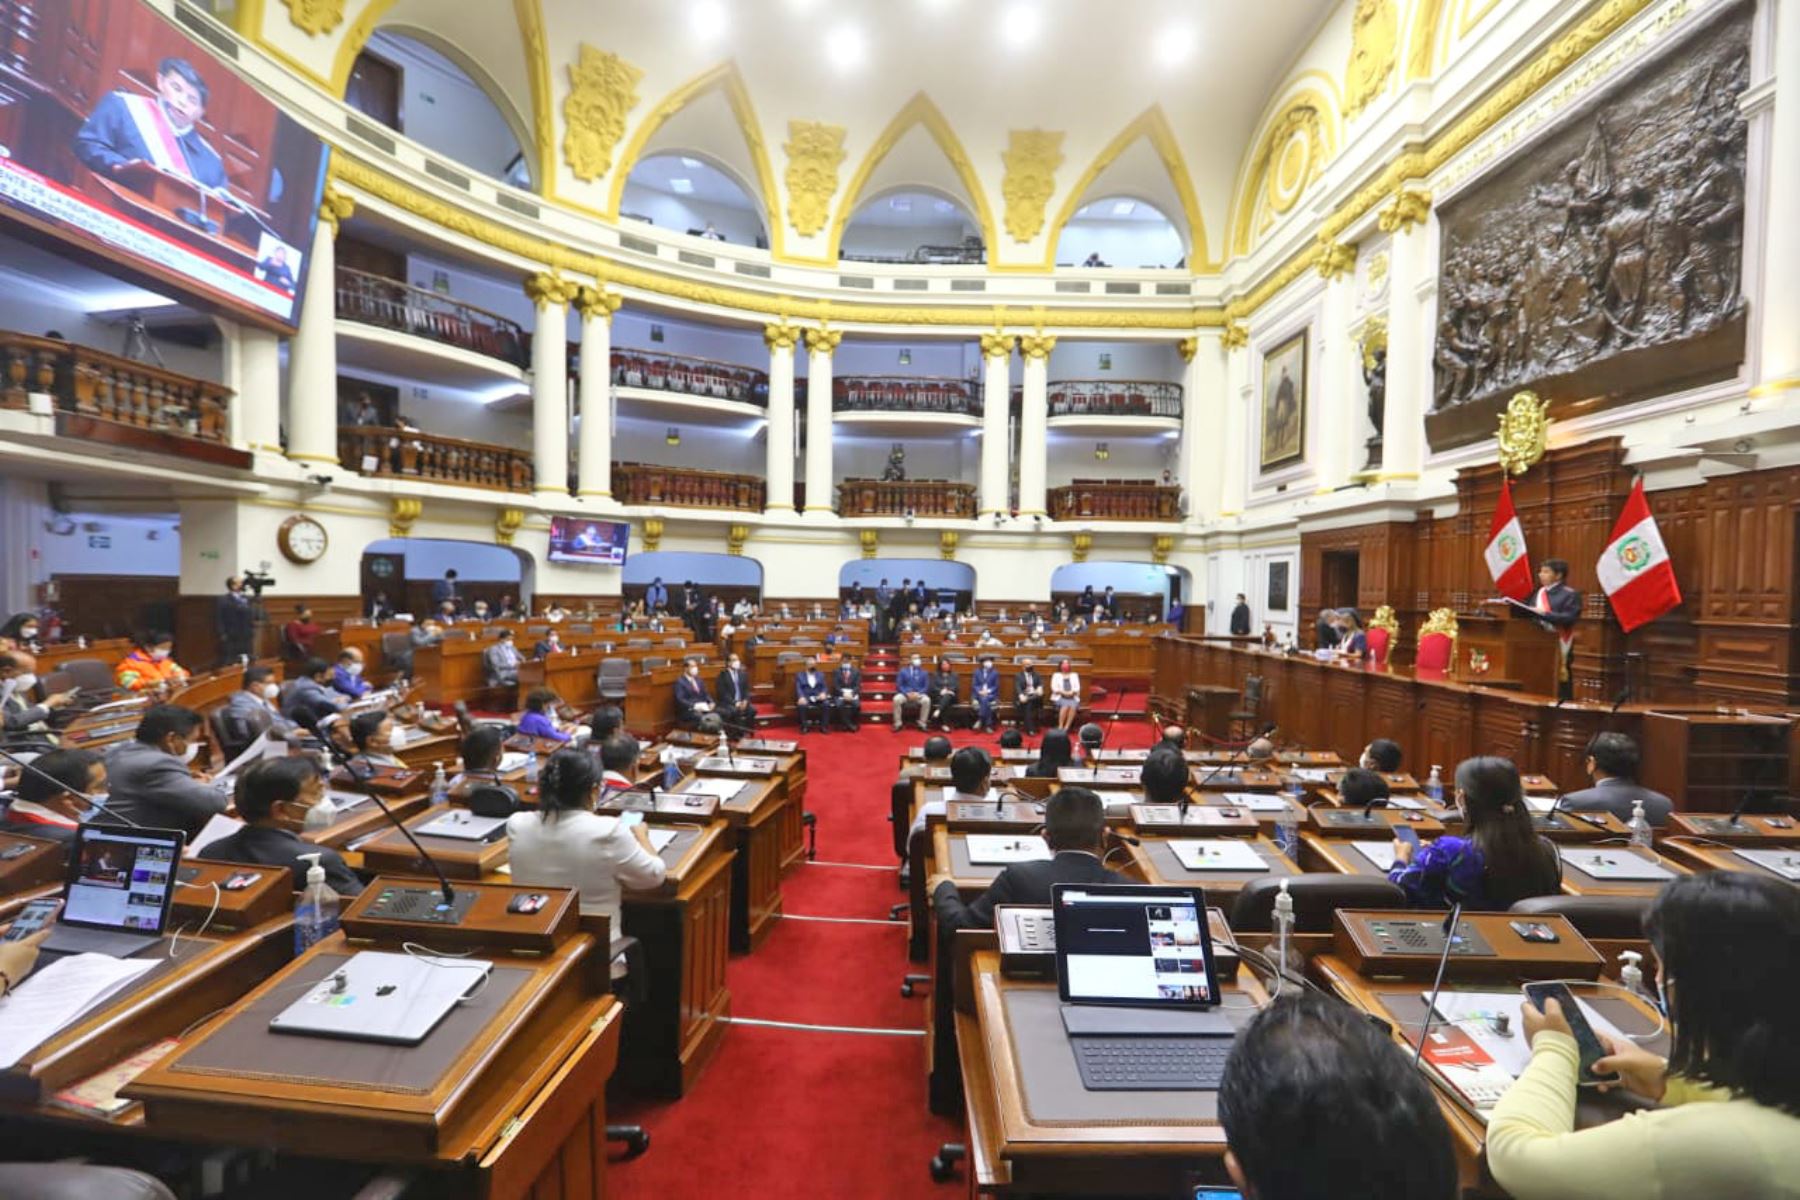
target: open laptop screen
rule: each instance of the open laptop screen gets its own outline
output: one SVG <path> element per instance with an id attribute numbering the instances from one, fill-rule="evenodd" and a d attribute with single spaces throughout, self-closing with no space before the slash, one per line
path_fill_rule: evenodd
<path id="1" fill-rule="evenodd" d="M 165 929 L 183 844 L 181 832 L 150 829 L 116 831 L 85 824 L 79 828 L 71 856 L 61 922 L 80 927 L 159 936 Z"/>
<path id="2" fill-rule="evenodd" d="M 1190 1008 L 1210 1007 L 1217 1002 L 1218 990 L 1207 925 L 1204 892 L 1201 888 L 1140 885 L 1069 885 L 1053 887 L 1058 982 L 1061 999 L 1068 1003 Z"/>

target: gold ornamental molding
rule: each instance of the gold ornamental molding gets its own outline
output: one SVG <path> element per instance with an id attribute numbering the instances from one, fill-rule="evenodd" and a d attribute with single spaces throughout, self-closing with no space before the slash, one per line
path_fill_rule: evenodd
<path id="1" fill-rule="evenodd" d="M 579 285 L 554 272 L 540 272 L 527 278 L 523 286 L 525 294 L 538 307 L 550 306 L 555 307 L 568 305 L 578 295 Z"/>
<path id="2" fill-rule="evenodd" d="M 804 237 L 814 236 L 824 228 L 839 181 L 839 169 L 847 156 L 844 147 L 846 127 L 817 121 L 790 120 L 788 127 L 789 139 L 782 147 L 788 158 L 784 179 L 787 188 L 789 220 L 794 231 Z"/>
<path id="3" fill-rule="evenodd" d="M 1198 350 L 1199 339 L 1195 336 L 1178 341 L 1177 348 L 1179 353 L 1184 362 L 1192 362 Z"/>
<path id="4" fill-rule="evenodd" d="M 1019 345 L 1022 356 L 1026 361 L 1039 360 L 1047 361 L 1057 342 L 1056 336 L 1040 333 L 1021 335 L 1019 339 Z"/>
<path id="5" fill-rule="evenodd" d="M 1011 335 L 999 332 L 982 334 L 980 341 L 981 348 L 984 359 L 995 359 L 1010 358 L 1015 338 Z"/>
<path id="6" fill-rule="evenodd" d="M 354 215 L 355 205 L 354 199 L 328 184 L 323 190 L 319 213 L 320 219 L 330 226 L 334 239 L 338 232 L 342 221 Z"/>
<path id="7" fill-rule="evenodd" d="M 391 500 L 389 520 L 389 536 L 399 538 L 408 537 L 413 526 L 422 514 L 422 500 L 414 497 L 393 496 Z"/>
<path id="8" fill-rule="evenodd" d="M 1172 534 L 1160 534 L 1153 537 L 1151 545 L 1151 555 L 1153 563 L 1159 565 L 1166 564 L 1174 547 L 1175 539 Z"/>
<path id="9" fill-rule="evenodd" d="M 954 561 L 960 540 L 960 532 L 950 529 L 940 530 L 940 557 L 946 561 Z"/>
<path id="10" fill-rule="evenodd" d="M 780 323 L 772 323 L 764 326 L 763 334 L 766 346 L 770 349 L 791 351 L 795 349 L 802 335 L 802 329 L 798 326 L 789 324 L 784 320 Z"/>
<path id="11" fill-rule="evenodd" d="M 1344 116 L 1348 118 L 1356 115 L 1383 91 L 1394 72 L 1398 54 L 1399 18 L 1396 0 L 1357 0 L 1352 17 L 1352 47 L 1345 74 Z"/>
<path id="12" fill-rule="evenodd" d="M 1387 631 L 1390 636 L 1390 648 L 1397 644 L 1400 633 L 1400 626 L 1393 605 L 1383 604 L 1378 606 L 1368 624 L 1371 629 L 1378 628 Z"/>
<path id="13" fill-rule="evenodd" d="M 1093 542 L 1092 534 L 1085 532 L 1075 532 L 1071 538 L 1072 554 L 1073 562 L 1082 563 L 1087 561 Z"/>
<path id="14" fill-rule="evenodd" d="M 1378 228 L 1383 232 L 1391 234 L 1404 234 L 1416 225 L 1423 225 L 1428 219 L 1432 203 L 1431 194 L 1421 189 L 1404 186 L 1378 214 Z"/>
<path id="15" fill-rule="evenodd" d="M 750 527 L 745 524 L 733 524 L 727 527 L 727 553 L 732 556 L 742 556 L 745 544 L 750 532 Z"/>
<path id="16" fill-rule="evenodd" d="M 1357 342 L 1361 350 L 1364 369 L 1373 369 L 1375 362 L 1375 355 L 1387 348 L 1388 330 L 1386 317 L 1382 315 L 1372 316 L 1365 324 L 1357 337 Z"/>
<path id="17" fill-rule="evenodd" d="M 627 115 L 639 101 L 637 86 L 645 72 L 615 54 L 581 43 L 576 61 L 568 66 L 570 89 L 563 102 L 564 130 L 563 157 L 576 179 L 589 182 L 604 176 L 613 164 L 612 154 L 625 132 Z"/>
<path id="18" fill-rule="evenodd" d="M 289 11 L 289 19 L 294 26 L 310 36 L 328 33 L 342 23 L 345 13 L 345 0 L 282 0 Z"/>
<path id="19" fill-rule="evenodd" d="M 1550 402 L 1539 397 L 1535 392 L 1525 390 L 1514 394 L 1498 421 L 1497 440 L 1498 459 L 1505 472 L 1515 476 L 1522 475 L 1544 457 L 1547 447 Z"/>
<path id="20" fill-rule="evenodd" d="M 1249 335 L 1248 325 L 1241 321 L 1233 320 L 1226 323 L 1221 336 L 1221 341 L 1226 351 L 1244 348 L 1248 345 Z"/>
<path id="21" fill-rule="evenodd" d="M 1005 203 L 1004 222 L 1008 233 L 1017 243 L 1028 243 L 1043 229 L 1047 204 L 1055 189 L 1054 174 L 1065 158 L 1061 150 L 1065 133 L 1034 129 L 1009 131 L 1009 146 L 1003 153 L 1002 195 Z"/>
<path id="22" fill-rule="evenodd" d="M 609 323 L 616 312 L 622 307 L 623 297 L 604 288 L 584 284 L 576 287 L 572 299 L 573 305 L 584 319 L 598 317 Z"/>
<path id="23" fill-rule="evenodd" d="M 644 552 L 653 552 L 658 549 L 664 530 L 664 524 L 661 518 L 655 517 L 650 517 L 645 519 L 642 532 L 642 540 Z"/>
<path id="24" fill-rule="evenodd" d="M 495 543 L 500 546 L 511 547 L 514 543 L 515 536 L 524 523 L 525 515 L 523 509 L 513 508 L 500 509 L 496 516 L 494 528 Z"/>
<path id="25" fill-rule="evenodd" d="M 1321 242 L 1318 247 L 1316 267 L 1319 273 L 1325 280 L 1330 281 L 1353 272 L 1357 258 L 1357 247 L 1353 244 L 1338 242 L 1329 243 Z"/>
<path id="26" fill-rule="evenodd" d="M 823 324 L 819 326 L 805 331 L 806 342 L 810 353 L 831 356 L 842 342 L 843 331 L 831 329 L 828 325 Z"/>
<path id="27" fill-rule="evenodd" d="M 861 556 L 864 560 L 877 558 L 879 546 L 879 531 L 875 529 L 864 529 L 859 532 L 859 542 L 861 550 Z"/>

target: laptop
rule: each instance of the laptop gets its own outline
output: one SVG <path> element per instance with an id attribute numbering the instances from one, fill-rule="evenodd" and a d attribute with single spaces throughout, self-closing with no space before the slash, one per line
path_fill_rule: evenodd
<path id="1" fill-rule="evenodd" d="M 96 953 L 123 959 L 158 942 L 166 929 L 185 840 L 181 831 L 80 825 L 71 848 L 63 909 L 43 950 L 62 954 Z"/>
<path id="2" fill-rule="evenodd" d="M 1235 1025 L 1216 1008 L 1220 995 L 1207 921 L 1204 890 L 1193 886 L 1057 884 L 1052 887 L 1057 973 L 1062 1018 L 1083 1084 L 1089 1090 L 1217 1090 L 1236 1034 Z"/>
<path id="3" fill-rule="evenodd" d="M 455 1006 L 484 985 L 494 963 L 483 960 L 363 950 L 270 1020 L 271 1032 L 410 1046 L 419 1044 Z"/>

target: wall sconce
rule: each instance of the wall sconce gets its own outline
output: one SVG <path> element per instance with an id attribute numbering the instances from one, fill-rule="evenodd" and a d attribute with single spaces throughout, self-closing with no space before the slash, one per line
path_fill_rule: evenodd
<path id="1" fill-rule="evenodd" d="M 1097 460 L 1104 461 L 1110 458 L 1110 450 L 1108 444 L 1104 442 L 1096 443 L 1094 451 L 1094 456 Z"/>
<path id="2" fill-rule="evenodd" d="M 665 437 L 666 443 L 671 446 L 678 446 L 681 441 L 680 430 L 676 427 L 671 426 L 667 430 Z"/>

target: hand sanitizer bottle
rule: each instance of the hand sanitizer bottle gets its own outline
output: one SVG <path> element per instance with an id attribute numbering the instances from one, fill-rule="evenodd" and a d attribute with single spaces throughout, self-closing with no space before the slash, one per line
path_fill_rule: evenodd
<path id="1" fill-rule="evenodd" d="M 525 766 L 525 782 L 530 786 L 534 786 L 538 783 L 540 770 L 539 757 L 534 747 L 528 754 Z"/>
<path id="2" fill-rule="evenodd" d="M 1634 800 L 1629 824 L 1630 834 L 1630 844 L 1635 847 L 1651 848 L 1653 841 L 1653 833 L 1646 817 L 1642 800 Z"/>
<path id="3" fill-rule="evenodd" d="M 430 786 L 430 796 L 431 802 L 434 806 L 447 804 L 449 797 L 449 789 L 444 767 L 442 762 L 438 762 L 435 766 L 434 774 Z"/>
<path id="4" fill-rule="evenodd" d="M 305 885 L 300 895 L 295 912 L 294 934 L 296 956 L 305 952 L 308 948 L 327 937 L 339 927 L 339 901 L 337 895 L 325 883 L 325 872 L 320 862 L 321 853 L 315 852 L 297 856 L 309 863 Z"/>
<path id="5" fill-rule="evenodd" d="M 1424 791 L 1426 795 L 1434 804 L 1441 805 L 1443 801 L 1444 791 L 1441 766 L 1435 764 L 1431 766 L 1428 779 L 1424 786 Z"/>

